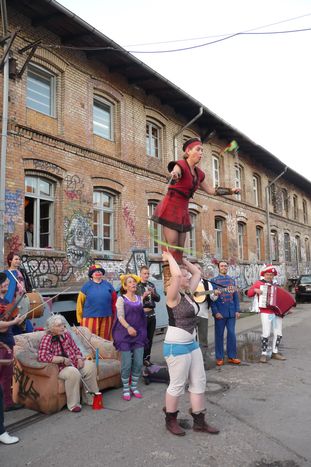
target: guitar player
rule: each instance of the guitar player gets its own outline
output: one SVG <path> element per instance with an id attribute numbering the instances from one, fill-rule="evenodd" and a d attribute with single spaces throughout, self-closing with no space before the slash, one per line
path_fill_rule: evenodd
<path id="1" fill-rule="evenodd" d="M 216 301 L 221 291 L 215 290 L 215 292 L 210 295 L 204 295 L 204 294 L 193 297 L 195 301 L 199 305 L 199 310 L 197 314 L 197 335 L 200 347 L 202 352 L 204 364 L 204 367 L 207 371 L 208 367 L 208 311 L 211 306 L 211 301 Z M 212 291 L 213 287 L 211 283 L 206 279 L 213 279 L 213 270 L 209 270 L 209 274 L 204 277 L 204 272 L 200 264 L 196 263 L 197 268 L 200 269 L 202 277 L 200 282 L 198 285 L 196 292 L 203 293 L 206 291 Z"/>
<path id="2" fill-rule="evenodd" d="M 237 291 L 235 289 L 235 282 L 233 278 L 228 275 L 228 263 L 222 260 L 218 262 L 219 275 L 213 278 L 213 288 L 222 287 L 228 288 L 233 287 L 232 291 L 228 290 L 221 292 L 217 300 L 211 303 L 212 313 L 215 320 L 215 347 L 216 365 L 221 367 L 224 363 L 224 332 L 227 328 L 227 349 L 228 363 L 233 364 L 240 364 L 240 361 L 237 357 L 237 352 L 235 328 L 236 319 L 240 317 L 240 305 Z"/>

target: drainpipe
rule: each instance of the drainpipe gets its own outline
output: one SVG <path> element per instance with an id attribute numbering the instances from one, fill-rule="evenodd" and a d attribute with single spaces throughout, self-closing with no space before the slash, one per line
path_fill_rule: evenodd
<path id="1" fill-rule="evenodd" d="M 2 270 L 4 267 L 4 235 L 5 197 L 6 173 L 7 136 L 8 124 L 8 111 L 9 89 L 9 55 L 8 53 L 4 61 L 3 72 L 3 97 L 2 120 L 1 147 L 0 179 L 0 266 Z M 3 37 L 6 37 L 8 33 L 8 24 L 7 17 L 6 0 L 1 0 L 1 9 L 2 25 Z M 8 45 L 4 44 L 4 54 Z"/>
<path id="2" fill-rule="evenodd" d="M 285 166 L 284 170 L 272 181 L 267 185 L 265 190 L 266 206 L 266 210 L 267 230 L 267 260 L 269 264 L 272 264 L 271 251 L 271 240 L 270 223 L 269 202 L 269 190 L 272 185 L 280 178 L 284 175 L 288 168 L 289 167 Z"/>
<path id="3" fill-rule="evenodd" d="M 201 106 L 198 114 L 183 127 L 182 128 L 179 132 L 174 135 L 174 140 L 173 138 L 174 144 L 174 160 L 176 160 L 178 159 L 177 150 L 177 139 L 180 134 L 193 123 L 199 118 L 202 116 L 204 110 L 202 106 Z"/>

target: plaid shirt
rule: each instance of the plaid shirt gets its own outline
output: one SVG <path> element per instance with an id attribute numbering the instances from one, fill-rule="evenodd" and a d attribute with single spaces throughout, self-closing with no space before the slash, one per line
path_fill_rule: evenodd
<path id="1" fill-rule="evenodd" d="M 81 352 L 74 341 L 69 333 L 66 331 L 60 337 L 62 348 L 59 341 L 53 341 L 53 336 L 49 333 L 43 336 L 41 340 L 39 345 L 38 356 L 38 361 L 51 363 L 54 356 L 63 356 L 62 346 L 67 356 L 71 361 L 74 366 L 77 367 L 77 362 L 78 358 L 83 358 Z M 58 363 L 60 372 L 66 366 L 62 363 Z"/>

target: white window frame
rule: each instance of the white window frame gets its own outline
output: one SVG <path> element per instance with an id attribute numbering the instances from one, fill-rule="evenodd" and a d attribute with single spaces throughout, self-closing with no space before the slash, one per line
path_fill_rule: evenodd
<path id="1" fill-rule="evenodd" d="M 149 237 L 149 245 L 150 253 L 153 254 L 159 254 L 161 253 L 161 249 L 159 243 L 156 242 L 156 240 L 160 240 L 161 242 L 161 228 L 160 224 L 156 223 L 151 220 L 151 218 L 154 213 L 156 207 L 158 203 L 158 201 L 149 201 L 148 204 L 148 228 L 151 233 Z"/>
<path id="2" fill-rule="evenodd" d="M 212 156 L 212 169 L 213 183 L 213 187 L 216 188 L 219 186 L 220 186 L 220 162 L 218 157 L 214 156 Z"/>
<path id="3" fill-rule="evenodd" d="M 161 159 L 161 149 L 162 133 L 162 129 L 159 125 L 154 122 L 150 120 L 146 120 L 146 152 L 147 156 L 156 158 L 157 159 Z M 153 132 L 154 129 L 156 132 L 156 137 L 154 137 Z M 153 144 L 155 140 L 156 144 Z"/>
<path id="4" fill-rule="evenodd" d="M 295 238 L 295 244 L 294 242 L 295 248 L 295 252 L 296 262 L 299 263 L 302 261 L 301 244 L 301 239 L 300 235 L 296 235 Z"/>
<path id="5" fill-rule="evenodd" d="M 53 226 L 55 225 L 54 220 L 55 192 L 55 182 L 52 181 L 46 178 L 32 175 L 26 175 L 25 178 L 25 198 L 30 198 L 34 200 L 33 217 L 33 248 L 37 248 L 43 249 L 50 248 L 54 248 L 54 233 Z M 41 221 L 48 219 L 49 225 L 49 229 L 46 233 L 48 238 L 48 246 L 41 246 L 41 238 L 40 238 L 42 234 L 40 228 Z M 41 218 L 41 202 L 49 202 L 49 218 Z M 40 191 L 40 181 L 42 181 L 49 184 L 51 188 L 51 195 L 42 194 Z M 33 180 L 33 184 L 29 184 L 29 186 L 33 186 L 34 190 L 33 192 L 26 191 L 27 184 L 29 179 Z"/>
<path id="6" fill-rule="evenodd" d="M 238 251 L 239 259 L 242 260 L 244 259 L 244 246 L 245 228 L 245 224 L 238 222 Z"/>
<path id="7" fill-rule="evenodd" d="M 242 189 L 242 167 L 238 165 L 235 165 L 235 188 L 239 188 Z M 242 197 L 241 190 L 239 194 L 238 192 L 235 196 L 237 200 L 241 201 Z"/>
<path id="8" fill-rule="evenodd" d="M 271 230 L 270 236 L 271 248 L 271 255 L 272 261 L 279 261 L 279 253 L 278 236 L 278 232 L 275 230 Z"/>
<path id="9" fill-rule="evenodd" d="M 94 215 L 93 218 L 92 226 L 93 228 L 93 251 L 105 254 L 112 254 L 114 251 L 115 229 L 115 195 L 103 189 L 93 189 L 93 211 L 98 213 L 98 222 L 95 223 Z M 108 197 L 109 201 L 109 207 L 103 206 L 104 197 Z M 100 201 L 98 206 L 95 205 L 95 194 L 99 194 Z M 105 237 L 105 226 L 109 226 L 110 235 Z M 105 214 L 109 214 L 109 224 L 104 223 Z M 104 249 L 104 244 L 108 239 L 110 247 L 109 249 Z M 97 230 L 93 227 L 97 224 Z"/>
<path id="10" fill-rule="evenodd" d="M 215 217 L 215 256 L 218 260 L 219 259 L 223 258 L 223 231 L 224 223 L 223 219 Z"/>
<path id="11" fill-rule="evenodd" d="M 258 226 L 256 226 L 256 249 L 257 259 L 260 260 L 261 260 L 262 256 L 262 245 L 263 231 L 262 227 Z"/>
<path id="12" fill-rule="evenodd" d="M 107 100 L 99 96 L 95 95 L 93 99 L 93 134 L 100 137 L 110 141 L 114 141 L 114 105 Z M 95 108 L 101 112 L 109 115 L 108 121 L 108 125 L 104 125 L 103 121 L 95 121 Z"/>
<path id="13" fill-rule="evenodd" d="M 29 64 L 27 71 L 26 96 L 26 107 L 41 113 L 52 117 L 56 117 L 56 76 L 50 72 L 43 68 L 37 65 Z M 45 85 L 48 85 L 49 91 L 49 100 L 48 105 L 45 106 L 49 109 L 45 111 L 41 108 L 46 104 L 42 100 L 42 95 L 44 98 L 44 94 L 40 93 L 40 86 L 43 92 L 42 85 L 45 80 Z M 36 90 L 31 84 L 31 80 L 36 83 Z M 35 95 L 29 97 L 29 92 L 35 93 Z M 41 101 L 39 100 L 41 95 Z"/>
<path id="14" fill-rule="evenodd" d="M 258 176 L 254 175 L 253 176 L 252 180 L 253 182 L 253 198 L 254 204 L 257 208 L 259 205 L 259 181 Z"/>
<path id="15" fill-rule="evenodd" d="M 189 238 L 188 236 L 190 255 L 192 256 L 196 256 L 196 230 L 197 214 L 194 212 L 191 211 L 189 212 L 191 224 L 192 228 L 189 233 Z"/>
<path id="16" fill-rule="evenodd" d="M 288 232 L 284 232 L 284 258 L 285 262 L 291 262 L 291 246 L 290 235 Z"/>

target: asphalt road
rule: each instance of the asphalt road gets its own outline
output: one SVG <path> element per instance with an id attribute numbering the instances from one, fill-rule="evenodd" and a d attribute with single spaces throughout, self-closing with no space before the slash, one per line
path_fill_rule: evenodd
<path id="1" fill-rule="evenodd" d="M 222 431 L 216 436 L 194 433 L 190 428 L 184 438 L 175 437 L 166 431 L 162 411 L 165 384 L 142 385 L 144 399 L 127 402 L 121 400 L 121 389 L 104 391 L 104 410 L 96 411 L 86 407 L 77 415 L 64 410 L 52 416 L 37 416 L 32 412 L 25 410 L 6 414 L 6 423 L 13 426 L 12 433 L 21 437 L 20 443 L 12 446 L 0 445 L 0 465 L 12 467 L 29 466 L 109 466 L 114 467 L 131 466 L 256 467 L 286 467 L 311 466 L 311 406 L 310 402 L 311 368 L 311 303 L 297 306 L 295 311 L 284 319 L 283 345 L 281 350 L 288 360 L 284 362 L 273 360 L 266 364 L 257 363 L 259 352 L 260 323 L 258 315 L 241 318 L 238 323 L 239 343 L 240 354 L 248 360 L 239 366 L 226 365 L 219 369 L 213 366 L 207 373 L 207 408 L 209 420 Z M 161 342 L 164 336 L 156 336 L 153 359 L 161 362 Z M 188 396 L 182 398 L 180 410 L 182 418 L 188 418 Z M 211 354 L 213 339 L 213 328 L 211 319 L 210 332 Z M 34 420 L 26 419 L 34 414 Z"/>

